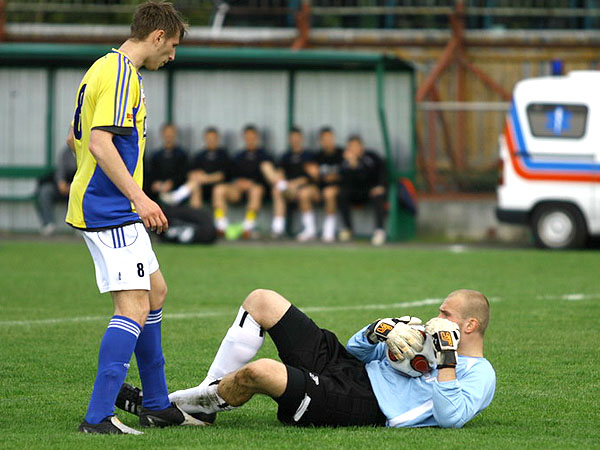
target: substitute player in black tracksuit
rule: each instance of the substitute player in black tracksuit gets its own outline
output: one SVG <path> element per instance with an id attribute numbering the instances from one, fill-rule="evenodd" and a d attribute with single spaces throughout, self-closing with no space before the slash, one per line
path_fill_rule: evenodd
<path id="1" fill-rule="evenodd" d="M 164 124 L 161 130 L 163 146 L 153 153 L 150 157 L 144 181 L 145 191 L 152 199 L 156 200 L 160 197 L 163 201 L 163 196 L 175 190 L 185 183 L 188 163 L 188 155 L 186 151 L 177 144 L 177 128 L 172 124 Z"/>
<path id="2" fill-rule="evenodd" d="M 275 238 L 282 235 L 285 229 L 285 222 L 287 203 L 291 201 L 297 201 L 302 214 L 303 230 L 298 234 L 297 239 L 302 242 L 314 239 L 316 235 L 316 228 L 313 204 L 319 200 L 319 191 L 316 184 L 318 177 L 318 167 L 314 160 L 315 156 L 313 152 L 304 148 L 304 138 L 300 128 L 295 127 L 290 130 L 289 141 L 289 149 L 281 158 L 278 164 L 279 172 L 282 178 L 273 186 L 273 204 L 274 210 L 273 214 L 272 233 Z"/>
<path id="3" fill-rule="evenodd" d="M 340 240 L 345 241 L 350 240 L 352 233 L 351 204 L 364 204 L 372 200 L 375 214 L 375 228 L 372 238 L 373 245 L 382 245 L 385 241 L 384 221 L 385 214 L 386 174 L 384 161 L 374 152 L 365 150 L 362 140 L 357 134 L 349 138 L 340 170 L 340 188 L 338 196 L 338 202 L 344 227 L 340 233 Z"/>
<path id="4" fill-rule="evenodd" d="M 204 135 L 205 147 L 192 158 L 189 166 L 188 179 L 198 187 L 192 191 L 190 202 L 191 207 L 201 207 L 204 202 L 210 202 L 214 204 L 214 187 L 227 181 L 231 171 L 231 159 L 228 154 L 226 149 L 220 145 L 220 137 L 217 129 L 213 127 L 209 127 L 205 131 Z"/>
<path id="5" fill-rule="evenodd" d="M 261 207 L 266 186 L 272 186 L 279 178 L 271 157 L 260 145 L 260 139 L 257 128 L 253 125 L 249 125 L 244 128 L 243 133 L 245 148 L 240 151 L 232 158 L 231 171 L 231 182 L 216 187 L 213 195 L 215 214 L 215 224 L 219 233 L 223 235 L 229 223 L 226 215 L 228 202 L 238 203 L 244 194 L 248 197 L 245 219 L 243 225 L 244 237 L 250 237 L 253 233 L 257 215 Z"/>
<path id="6" fill-rule="evenodd" d="M 315 161 L 318 165 L 319 173 L 319 182 L 320 196 L 323 202 L 325 213 L 322 230 L 322 242 L 331 242 L 335 241 L 336 223 L 337 199 L 339 191 L 340 174 L 340 170 L 343 159 L 344 148 L 336 145 L 336 140 L 334 132 L 331 127 L 322 127 L 319 133 L 319 138 L 320 148 L 315 157 Z"/>

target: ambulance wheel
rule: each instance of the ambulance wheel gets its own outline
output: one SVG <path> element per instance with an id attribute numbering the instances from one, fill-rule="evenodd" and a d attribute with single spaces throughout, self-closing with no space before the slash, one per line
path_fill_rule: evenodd
<path id="1" fill-rule="evenodd" d="M 531 225 L 535 243 L 538 247 L 553 249 L 580 248 L 583 247 L 587 239 L 587 234 L 586 225 L 583 217 L 579 210 L 575 206 L 568 204 L 547 204 L 539 206 L 535 209 L 532 215 Z"/>

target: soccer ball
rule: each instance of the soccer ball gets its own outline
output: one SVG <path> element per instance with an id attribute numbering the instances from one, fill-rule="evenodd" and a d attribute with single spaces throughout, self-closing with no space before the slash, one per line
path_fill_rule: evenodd
<path id="1" fill-rule="evenodd" d="M 404 376 L 413 377 L 419 377 L 433 370 L 436 365 L 436 359 L 431 336 L 425 333 L 424 325 L 411 325 L 411 327 L 421 332 L 424 338 L 423 348 L 421 352 L 415 352 L 415 356 L 411 359 L 405 358 L 401 361 L 398 361 L 390 352 L 386 346 L 386 355 L 391 367 Z"/>

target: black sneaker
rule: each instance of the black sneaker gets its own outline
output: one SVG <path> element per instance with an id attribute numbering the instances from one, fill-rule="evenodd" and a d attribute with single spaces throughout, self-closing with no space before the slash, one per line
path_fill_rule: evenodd
<path id="1" fill-rule="evenodd" d="M 209 424 L 192 416 L 179 408 L 176 404 L 171 404 L 171 406 L 162 410 L 150 410 L 142 406 L 142 407 L 139 417 L 140 426 L 145 427 L 158 427 L 160 428 L 170 426 L 204 426 Z"/>
<path id="2" fill-rule="evenodd" d="M 140 424 L 143 426 L 158 426 L 181 425 L 206 425 L 213 424 L 216 419 L 216 413 L 211 414 L 199 413 L 185 413 L 178 408 L 174 408 L 185 414 L 193 418 L 203 423 L 201 424 L 186 423 L 185 417 L 183 420 L 176 412 L 167 412 L 174 407 L 171 407 L 161 411 L 155 411 L 147 410 L 142 406 L 143 396 L 142 390 L 127 383 L 123 383 L 115 403 L 117 407 L 140 417 Z M 155 420 L 155 424 L 150 424 L 142 423 L 142 411 L 145 410 L 144 415 L 151 418 L 151 420 Z M 168 420 L 162 425 L 157 424 L 165 422 L 163 415 L 170 415 L 173 420 Z"/>
<path id="3" fill-rule="evenodd" d="M 144 433 L 134 429 L 125 425 L 115 416 L 109 416 L 99 423 L 97 424 L 90 424 L 84 420 L 81 423 L 78 428 L 79 432 L 94 434 L 125 434 L 140 435 Z"/>
<path id="4" fill-rule="evenodd" d="M 143 397 L 142 390 L 131 385 L 127 383 L 123 383 L 114 405 L 118 408 L 133 414 L 139 416 L 141 411 L 142 405 L 142 401 Z"/>

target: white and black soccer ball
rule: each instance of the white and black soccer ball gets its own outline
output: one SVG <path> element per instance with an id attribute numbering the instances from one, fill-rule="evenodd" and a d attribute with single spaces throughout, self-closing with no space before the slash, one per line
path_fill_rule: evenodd
<path id="1" fill-rule="evenodd" d="M 424 338 L 423 349 L 419 352 L 415 352 L 415 356 L 411 359 L 405 358 L 401 361 L 398 361 L 390 352 L 386 346 L 386 355 L 391 367 L 404 376 L 413 377 L 419 377 L 433 370 L 436 366 L 436 360 L 435 353 L 431 336 L 425 333 L 425 329 L 423 325 L 409 325 L 413 328 L 421 332 Z"/>

